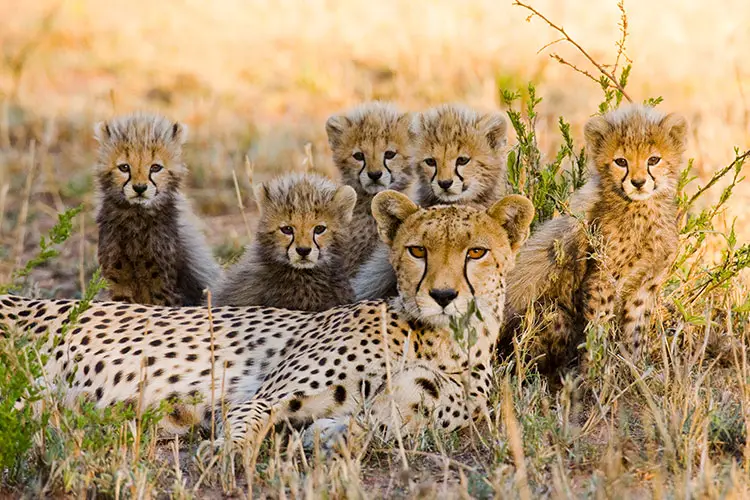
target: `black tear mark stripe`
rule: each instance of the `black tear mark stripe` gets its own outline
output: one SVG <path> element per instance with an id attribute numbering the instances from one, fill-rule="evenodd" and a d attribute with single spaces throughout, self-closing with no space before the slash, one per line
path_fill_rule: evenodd
<path id="1" fill-rule="evenodd" d="M 460 179 L 463 184 L 464 181 L 464 177 L 460 174 L 458 169 L 458 165 L 456 164 L 454 169 L 455 173 L 456 176 Z"/>
<path id="2" fill-rule="evenodd" d="M 475 289 L 468 276 L 468 265 L 469 261 L 468 257 L 466 257 L 464 263 L 463 270 L 463 274 L 467 284 L 468 284 L 470 292 L 473 298 L 474 296 L 475 298 Z"/>
<path id="3" fill-rule="evenodd" d="M 293 231 L 292 236 L 292 238 L 290 242 L 287 246 L 286 249 L 287 253 L 294 242 L 295 240 L 296 235 Z"/>
<path id="4" fill-rule="evenodd" d="M 387 164 L 387 159 L 385 158 L 385 154 L 384 152 L 383 160 L 383 164 L 384 168 L 388 171 L 388 173 L 392 175 L 392 173 L 390 169 Z"/>
<path id="5" fill-rule="evenodd" d="M 131 170 L 128 170 L 128 178 L 124 184 L 122 186 L 122 192 L 124 196 L 125 194 L 125 188 L 131 181 L 132 174 Z"/>
<path id="6" fill-rule="evenodd" d="M 313 242 L 320 253 L 321 249 L 321 248 L 317 241 L 317 236 L 314 229 L 313 230 Z"/>
<path id="7" fill-rule="evenodd" d="M 625 179 L 628 177 L 629 173 L 629 164 L 624 168 L 626 169 L 624 177 L 621 179 L 621 183 L 624 183 Z"/>
<path id="8" fill-rule="evenodd" d="M 424 264 L 424 269 L 415 291 L 415 294 L 418 293 L 421 288 L 424 279 L 425 279 L 428 268 L 428 254 L 426 250 L 425 249 Z"/>
<path id="9" fill-rule="evenodd" d="M 359 172 L 357 176 L 361 176 L 367 165 L 367 160 L 363 153 L 362 167 Z"/>

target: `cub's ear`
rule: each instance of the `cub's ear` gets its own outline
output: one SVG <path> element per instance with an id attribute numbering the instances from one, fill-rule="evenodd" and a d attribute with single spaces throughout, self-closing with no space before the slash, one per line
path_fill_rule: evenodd
<path id="1" fill-rule="evenodd" d="M 484 115 L 478 120 L 477 125 L 486 137 L 491 148 L 496 149 L 504 147 L 507 142 L 507 121 L 503 115 L 499 113 L 489 113 Z"/>
<path id="2" fill-rule="evenodd" d="M 170 130 L 170 140 L 175 143 L 179 145 L 183 145 L 186 141 L 188 137 L 188 127 L 185 125 L 178 122 L 174 122 Z"/>
<path id="3" fill-rule="evenodd" d="M 687 141 L 687 137 L 688 125 L 686 120 L 682 115 L 675 113 L 670 113 L 661 120 L 660 125 L 666 132 L 675 147 L 681 151 L 685 149 Z"/>
<path id="4" fill-rule="evenodd" d="M 107 121 L 103 121 L 95 124 L 94 129 L 94 136 L 97 141 L 101 144 L 106 142 L 112 139 L 112 131 Z"/>
<path id="5" fill-rule="evenodd" d="M 422 132 L 425 124 L 425 120 L 424 113 L 416 112 L 411 114 L 408 131 L 409 135 L 409 139 L 412 143 L 419 137 Z"/>
<path id="6" fill-rule="evenodd" d="M 332 115 L 326 122 L 326 131 L 329 143 L 332 149 L 341 146 L 342 137 L 346 130 L 350 128 L 352 124 L 351 120 L 347 117 L 343 115 Z"/>
<path id="7" fill-rule="evenodd" d="M 261 216 L 265 212 L 270 202 L 270 193 L 268 187 L 265 183 L 257 183 L 253 185 L 254 198 L 260 214 Z"/>
<path id="8" fill-rule="evenodd" d="M 605 117 L 602 115 L 598 115 L 589 119 L 584 126 L 584 137 L 590 151 L 595 152 L 600 150 L 606 139 L 607 135 L 611 133 L 612 127 Z"/>
<path id="9" fill-rule="evenodd" d="M 345 185 L 337 188 L 332 200 L 332 205 L 336 216 L 342 220 L 344 224 L 349 224 L 353 216 L 353 212 L 357 197 L 355 190 L 351 186 Z"/>
<path id="10" fill-rule="evenodd" d="M 535 211 L 533 204 L 525 197 L 518 195 L 509 195 L 497 202 L 489 208 L 487 212 L 489 216 L 498 221 L 506 230 L 512 251 L 517 251 L 528 237 L 530 225 L 534 217 Z"/>
<path id="11" fill-rule="evenodd" d="M 389 245 L 391 245 L 400 226 L 408 217 L 419 210 L 418 206 L 404 194 L 393 190 L 387 190 L 376 194 L 372 201 L 371 210 L 377 224 L 378 229 L 378 233 L 382 241 Z"/>

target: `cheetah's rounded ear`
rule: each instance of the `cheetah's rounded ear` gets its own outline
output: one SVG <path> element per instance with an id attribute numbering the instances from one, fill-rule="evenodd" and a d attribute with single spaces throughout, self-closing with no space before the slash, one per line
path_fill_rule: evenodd
<path id="1" fill-rule="evenodd" d="M 606 138 L 611 131 L 611 125 L 605 117 L 600 114 L 589 119 L 584 126 L 584 134 L 585 140 L 590 150 L 595 151 L 600 149 Z"/>
<path id="2" fill-rule="evenodd" d="M 425 126 L 425 118 L 424 113 L 418 112 L 411 114 L 411 118 L 409 124 L 409 140 L 413 142 L 419 137 L 423 130 Z"/>
<path id="3" fill-rule="evenodd" d="M 484 115 L 478 120 L 477 124 L 479 128 L 485 135 L 491 148 L 496 149 L 504 147 L 507 142 L 507 122 L 504 116 L 499 113 L 489 113 Z"/>
<path id="4" fill-rule="evenodd" d="M 530 225 L 534 217 L 535 211 L 533 204 L 525 197 L 518 195 L 508 195 L 503 198 L 490 207 L 487 211 L 488 215 L 499 222 L 506 230 L 512 251 L 517 251 L 528 237 Z"/>
<path id="5" fill-rule="evenodd" d="M 345 185 L 337 188 L 337 189 L 332 200 L 332 204 L 337 216 L 341 218 L 346 225 L 351 221 L 357 198 L 356 191 L 351 186 Z"/>
<path id="6" fill-rule="evenodd" d="M 188 127 L 185 125 L 175 121 L 170 129 L 170 137 L 172 141 L 182 146 L 186 141 L 188 137 Z"/>
<path id="7" fill-rule="evenodd" d="M 253 186 L 253 191 L 255 200 L 260 214 L 262 215 L 269 203 L 270 199 L 270 193 L 268 187 L 265 183 L 255 183 Z"/>
<path id="8" fill-rule="evenodd" d="M 103 143 L 109 141 L 112 137 L 112 133 L 111 129 L 109 125 L 106 121 L 96 123 L 94 127 L 94 137 L 99 143 Z"/>
<path id="9" fill-rule="evenodd" d="M 326 122 L 326 131 L 331 148 L 335 148 L 339 146 L 343 135 L 346 130 L 351 127 L 352 123 L 350 119 L 343 115 L 332 115 Z"/>
<path id="10" fill-rule="evenodd" d="M 660 123 L 660 126 L 667 131 L 668 136 L 673 142 L 675 146 L 682 150 L 686 147 L 688 126 L 686 119 L 681 115 L 677 113 L 670 113 L 663 118 Z"/>
<path id="11" fill-rule="evenodd" d="M 391 245 L 401 224 L 411 215 L 418 211 L 419 207 L 404 194 L 393 190 L 385 190 L 375 195 L 372 201 L 371 209 L 377 224 L 379 236 L 384 243 Z"/>

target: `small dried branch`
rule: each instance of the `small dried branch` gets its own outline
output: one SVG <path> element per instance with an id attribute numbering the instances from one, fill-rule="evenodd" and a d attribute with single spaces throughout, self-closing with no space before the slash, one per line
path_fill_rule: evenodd
<path id="1" fill-rule="evenodd" d="M 617 6 L 620 11 L 620 21 L 619 25 L 621 33 L 621 39 L 616 43 L 617 49 L 617 56 L 612 70 L 612 74 L 616 74 L 621 58 L 624 58 L 627 63 L 633 63 L 626 54 L 625 45 L 628 33 L 628 22 L 624 4 L 624 0 L 620 0 L 617 5 Z"/>
<path id="2" fill-rule="evenodd" d="M 515 0 L 513 5 L 519 6 L 528 10 L 533 14 L 527 18 L 528 20 L 536 16 L 545 22 L 552 28 L 562 35 L 565 41 L 572 45 L 593 65 L 597 68 L 597 70 L 609 80 L 611 86 L 617 89 L 628 102 L 634 102 L 627 93 L 614 73 L 614 71 L 610 72 L 606 70 L 604 66 L 596 61 L 583 47 L 567 34 L 564 28 L 555 24 L 533 7 L 518 0 Z M 580 72 L 582 71 L 569 64 L 567 64 Z M 560 62 L 559 56 L 552 55 Z M 624 38 L 620 40 L 624 43 Z"/>

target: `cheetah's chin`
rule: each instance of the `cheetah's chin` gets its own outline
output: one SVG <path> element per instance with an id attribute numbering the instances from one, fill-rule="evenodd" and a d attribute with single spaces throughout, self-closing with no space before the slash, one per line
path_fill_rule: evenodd
<path id="1" fill-rule="evenodd" d="M 311 269 L 317 266 L 317 262 L 313 262 L 309 260 L 304 261 L 290 262 L 290 265 L 295 268 L 300 269 Z"/>
<path id="2" fill-rule="evenodd" d="M 643 201 L 647 200 L 651 198 L 653 194 L 653 191 L 648 193 L 640 192 L 626 193 L 626 195 L 630 200 L 635 201 Z"/>
<path id="3" fill-rule="evenodd" d="M 376 184 L 371 184 L 365 185 L 363 184 L 362 186 L 365 191 L 369 194 L 373 194 L 373 195 L 388 189 L 388 187 L 381 184 Z"/>

